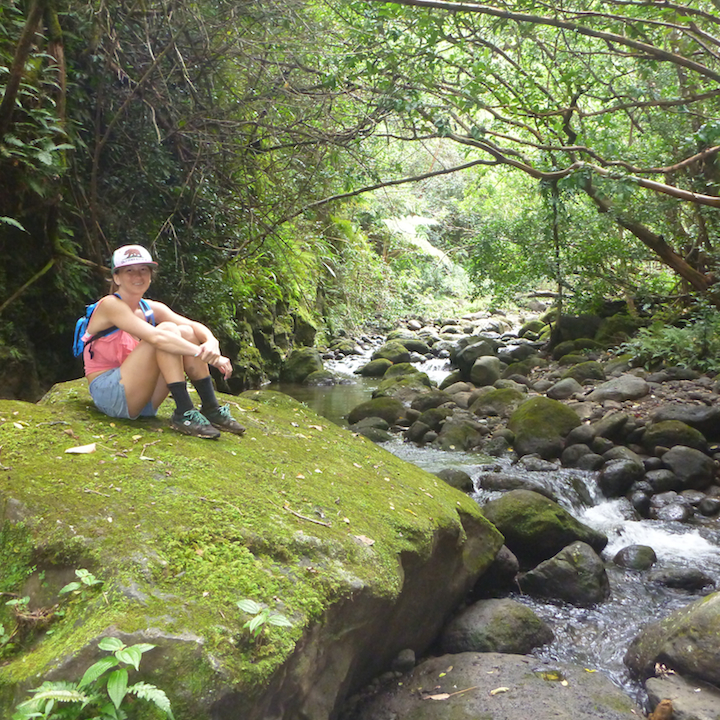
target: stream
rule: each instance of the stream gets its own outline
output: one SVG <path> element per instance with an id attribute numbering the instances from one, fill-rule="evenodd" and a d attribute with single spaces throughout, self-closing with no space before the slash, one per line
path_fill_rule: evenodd
<path id="1" fill-rule="evenodd" d="M 651 546 L 659 559 L 653 569 L 673 567 L 698 568 L 720 585 L 720 531 L 716 525 L 689 524 L 673 521 L 637 520 L 627 499 L 605 499 L 597 489 L 596 472 L 560 469 L 547 472 L 523 472 L 557 488 L 568 488 L 568 494 L 559 500 L 561 505 L 582 522 L 606 534 L 610 542 L 603 553 L 612 593 L 608 601 L 591 608 L 579 608 L 559 602 L 548 602 L 517 594 L 512 598 L 528 606 L 554 630 L 555 640 L 550 644 L 534 650 L 531 655 L 545 660 L 571 663 L 601 671 L 642 705 L 645 698 L 643 687 L 631 679 L 623 661 L 626 649 L 643 625 L 657 620 L 698 599 L 699 595 L 643 580 L 644 575 L 616 566 L 611 559 L 626 545 L 639 544 Z M 318 414 L 339 425 L 347 427 L 345 416 L 356 405 L 370 398 L 379 380 L 354 375 L 353 371 L 368 361 L 373 347 L 362 356 L 350 356 L 338 361 L 326 361 L 326 367 L 345 379 L 348 383 L 327 387 L 273 385 L 268 388 L 283 392 L 306 404 Z M 440 451 L 427 446 L 420 448 L 397 437 L 379 446 L 399 457 L 432 473 L 448 467 L 464 470 L 476 481 L 482 469 L 500 466 L 502 471 L 510 470 L 511 460 L 472 453 Z M 416 366 L 438 384 L 451 369 L 448 360 L 432 359 Z M 481 505 L 500 494 L 481 490 L 473 495 Z M 575 483 L 553 482 L 569 475 L 575 479 Z M 580 484 L 580 492 L 569 489 Z"/>

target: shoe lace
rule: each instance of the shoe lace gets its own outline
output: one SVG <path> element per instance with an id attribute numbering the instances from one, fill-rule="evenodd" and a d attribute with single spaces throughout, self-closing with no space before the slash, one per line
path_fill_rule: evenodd
<path id="1" fill-rule="evenodd" d="M 194 423 L 202 425 L 206 425 L 210 423 L 205 416 L 196 408 L 193 408 L 183 413 L 183 417 L 189 420 Z"/>

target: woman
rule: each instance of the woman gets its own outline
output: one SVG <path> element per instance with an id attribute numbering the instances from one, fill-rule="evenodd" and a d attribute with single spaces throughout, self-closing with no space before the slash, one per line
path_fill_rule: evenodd
<path id="1" fill-rule="evenodd" d="M 240 435 L 245 430 L 231 415 L 227 406 L 219 407 L 208 365 L 218 368 L 227 379 L 233 371 L 230 360 L 220 354 L 218 341 L 206 326 L 176 313 L 162 303 L 143 299 L 152 281 L 152 268 L 157 266 L 147 249 L 138 245 L 126 245 L 115 250 L 112 257 L 112 292 L 100 300 L 91 316 L 83 339 L 86 343 L 83 356 L 90 393 L 98 409 L 111 417 L 135 419 L 139 416 L 153 416 L 169 392 L 177 405 L 171 419 L 171 427 L 183 433 L 203 438 L 218 438 L 222 429 Z M 200 411 L 194 407 L 187 388 L 186 375 L 194 385 L 202 403 Z M 155 316 L 153 325 L 148 315 Z"/>

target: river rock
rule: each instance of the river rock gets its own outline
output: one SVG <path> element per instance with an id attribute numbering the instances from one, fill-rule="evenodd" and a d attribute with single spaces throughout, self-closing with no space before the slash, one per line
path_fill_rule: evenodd
<path id="1" fill-rule="evenodd" d="M 464 471 L 456 468 L 445 468 L 436 473 L 436 475 L 449 485 L 463 492 L 472 492 L 474 489 L 472 478 Z"/>
<path id="2" fill-rule="evenodd" d="M 383 377 L 385 373 L 393 364 L 388 358 L 378 358 L 367 363 L 356 370 L 355 373 L 365 377 Z"/>
<path id="3" fill-rule="evenodd" d="M 574 378 L 570 377 L 571 378 L 566 378 L 556 383 L 546 391 L 547 396 L 553 399 L 560 400 L 568 399 L 577 393 L 584 393 L 583 387 Z"/>
<path id="4" fill-rule="evenodd" d="M 452 398 L 448 393 L 438 389 L 433 389 L 415 398 L 411 404 L 411 409 L 423 412 L 431 408 L 436 408 L 448 402 L 452 402 Z"/>
<path id="5" fill-rule="evenodd" d="M 679 402 L 673 402 L 662 406 L 651 415 L 651 421 L 656 422 L 671 420 L 680 421 L 698 430 L 706 437 L 714 440 L 720 438 L 720 408 L 716 405 L 703 405 L 687 404 Z"/>
<path id="6" fill-rule="evenodd" d="M 371 359 L 372 360 L 383 358 L 390 360 L 393 364 L 410 362 L 410 353 L 401 342 L 394 340 L 385 343 L 372 354 Z"/>
<path id="7" fill-rule="evenodd" d="M 624 720 L 636 720 L 643 715 L 626 694 L 600 672 L 588 673 L 585 667 L 544 661 L 522 655 L 468 652 L 431 658 L 421 663 L 406 677 L 362 706 L 353 720 L 458 720 L 487 718 L 494 720 Z"/>
<path id="8" fill-rule="evenodd" d="M 492 563 L 478 580 L 470 594 L 470 599 L 475 600 L 499 596 L 513 589 L 517 589 L 516 582 L 516 577 L 519 571 L 519 563 L 516 556 L 503 544 Z"/>
<path id="9" fill-rule="evenodd" d="M 625 374 L 610 380 L 598 386 L 588 395 L 588 399 L 592 401 L 601 402 L 608 400 L 621 401 L 638 399 L 643 397 L 649 393 L 649 385 L 644 379 L 630 374 Z"/>
<path id="10" fill-rule="evenodd" d="M 564 373 L 563 378 L 572 378 L 581 384 L 588 380 L 605 380 L 605 374 L 602 365 L 596 361 L 586 361 L 577 364 L 570 368 Z"/>
<path id="11" fill-rule="evenodd" d="M 589 445 L 594 439 L 596 435 L 596 432 L 593 426 L 584 423 L 570 430 L 565 440 L 566 447 L 575 444 L 582 444 Z"/>
<path id="12" fill-rule="evenodd" d="M 527 399 L 526 393 L 513 389 L 492 388 L 487 392 L 482 394 L 470 407 L 470 411 L 479 416 L 497 415 L 504 418 L 509 417 L 517 408 L 523 402 Z"/>
<path id="13" fill-rule="evenodd" d="M 642 440 L 642 444 L 649 453 L 654 453 L 658 446 L 669 448 L 679 445 L 690 447 L 706 453 L 708 445 L 706 439 L 700 431 L 679 420 L 666 420 L 658 422 L 653 422 L 647 425 Z"/>
<path id="14" fill-rule="evenodd" d="M 716 471 L 715 464 L 712 459 L 697 449 L 684 446 L 675 446 L 661 456 L 665 466 L 671 470 L 679 479 L 682 489 L 695 489 L 704 490 L 712 484 Z"/>
<path id="15" fill-rule="evenodd" d="M 613 562 L 618 566 L 634 570 L 645 570 L 653 566 L 657 561 L 657 557 L 653 548 L 645 545 L 631 545 L 623 548 L 614 555 Z"/>
<path id="16" fill-rule="evenodd" d="M 323 363 L 319 353 L 315 348 L 307 347 L 293 349 L 285 360 L 281 369 L 280 378 L 283 382 L 301 384 L 307 376 L 314 372 L 323 370 Z"/>
<path id="17" fill-rule="evenodd" d="M 653 470 L 646 472 L 645 477 L 646 481 L 650 484 L 653 493 L 661 493 L 673 490 L 679 490 L 681 486 L 680 480 L 672 471 L 662 467 L 661 469 Z"/>
<path id="18" fill-rule="evenodd" d="M 454 353 L 451 353 L 451 359 L 457 366 L 466 378 L 470 378 L 470 372 L 476 360 L 481 357 L 486 356 L 494 356 L 498 344 L 488 339 L 481 339 L 473 343 L 461 348 Z"/>
<path id="19" fill-rule="evenodd" d="M 689 680 L 675 674 L 665 674 L 659 677 L 650 678 L 644 683 L 650 706 L 654 711 L 662 700 L 669 701 L 672 705 L 672 720 L 717 720 L 720 716 L 720 689 L 706 683 L 695 680 Z"/>
<path id="20" fill-rule="evenodd" d="M 417 421 L 427 426 L 432 430 L 439 432 L 446 419 L 453 414 L 453 410 L 447 407 L 432 407 L 421 413 L 417 420 Z"/>
<path id="21" fill-rule="evenodd" d="M 420 372 L 411 373 L 387 378 L 387 373 L 376 389 L 372 393 L 372 398 L 379 398 L 383 397 L 392 398 L 409 403 L 413 401 L 416 397 L 425 393 L 432 384 L 426 373 Z"/>
<path id="22" fill-rule="evenodd" d="M 500 379 L 502 374 L 502 366 L 500 360 L 494 356 L 483 356 L 476 359 L 470 371 L 470 381 L 475 385 L 480 387 L 493 385 L 496 381 Z"/>
<path id="23" fill-rule="evenodd" d="M 312 387 L 320 387 L 333 386 L 341 383 L 340 377 L 330 370 L 323 369 L 321 370 L 315 371 L 306 376 L 303 382 L 304 385 Z"/>
<path id="24" fill-rule="evenodd" d="M 673 613 L 659 621 L 645 626 L 632 642 L 625 655 L 625 663 L 635 676 L 643 680 L 655 675 L 655 663 L 661 663 L 683 676 L 699 679 L 716 686 L 720 685 L 720 593 L 716 592 Z"/>
<path id="25" fill-rule="evenodd" d="M 648 575 L 648 579 L 653 582 L 669 587 L 689 591 L 699 591 L 705 588 L 711 588 L 715 586 L 715 581 L 708 575 L 697 568 L 692 568 L 680 566 L 659 567 Z"/>
<path id="26" fill-rule="evenodd" d="M 598 553 L 602 551 L 607 543 L 607 536 L 578 521 L 555 502 L 535 492 L 520 489 L 508 492 L 499 498 L 490 501 L 483 506 L 483 512 L 486 518 L 498 528 L 505 538 L 505 543 L 524 566 L 531 567 L 552 557 L 565 547 L 578 540 L 586 542 Z"/>
<path id="27" fill-rule="evenodd" d="M 380 397 L 367 401 L 356 406 L 351 410 L 348 416 L 348 425 L 354 425 L 364 418 L 373 417 L 379 417 L 386 421 L 389 425 L 394 425 L 404 415 L 405 409 L 403 403 L 396 399 L 384 397 Z"/>
<path id="28" fill-rule="evenodd" d="M 481 424 L 473 414 L 463 410 L 458 410 L 448 417 L 439 432 L 438 436 L 432 444 L 443 450 L 459 450 L 468 451 L 481 445 L 483 437 L 490 431 L 486 426 Z"/>
<path id="29" fill-rule="evenodd" d="M 548 625 L 544 622 L 528 607 L 508 598 L 481 600 L 474 603 L 455 616 L 440 634 L 440 650 L 445 653 L 480 652 L 493 652 L 527 654 L 534 648 L 550 643 L 554 638 L 554 634 Z"/>
<path id="30" fill-rule="evenodd" d="M 487 472 L 481 472 L 478 478 L 478 484 L 482 489 L 496 491 L 505 491 L 521 489 L 529 490 L 540 494 L 554 501 L 557 501 L 557 496 L 549 483 L 533 477 L 525 473 Z"/>
<path id="31" fill-rule="evenodd" d="M 519 455 L 537 453 L 545 459 L 559 458 L 564 446 L 564 439 L 573 428 L 581 424 L 576 413 L 559 401 L 540 396 L 528 399 L 519 406 L 509 419 L 508 426 L 515 434 L 515 448 Z"/>
<path id="32" fill-rule="evenodd" d="M 630 459 L 617 459 L 609 461 L 603 468 L 598 478 L 598 484 L 604 496 L 610 498 L 618 497 L 625 494 L 630 488 L 633 483 L 643 478 L 645 473 L 643 464 L 638 461 Z"/>
<path id="33" fill-rule="evenodd" d="M 604 601 L 610 594 L 610 587 L 603 562 L 596 552 L 585 542 L 574 542 L 552 557 L 517 579 L 522 592 L 536 596 L 561 600 L 580 607 L 588 607 Z"/>

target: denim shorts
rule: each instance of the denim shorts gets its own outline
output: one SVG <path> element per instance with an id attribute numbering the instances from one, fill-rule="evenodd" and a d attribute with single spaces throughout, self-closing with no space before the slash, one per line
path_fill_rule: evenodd
<path id="1" fill-rule="evenodd" d="M 114 418 L 134 419 L 139 416 L 146 417 L 154 417 L 157 411 L 150 400 L 137 416 L 130 417 L 124 387 L 121 381 L 121 372 L 119 367 L 104 372 L 93 380 L 89 386 L 89 390 L 96 407 L 105 414 Z"/>

